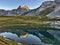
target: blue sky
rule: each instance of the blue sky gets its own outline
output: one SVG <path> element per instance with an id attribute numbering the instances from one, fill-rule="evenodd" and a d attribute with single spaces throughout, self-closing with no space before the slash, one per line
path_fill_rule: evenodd
<path id="1" fill-rule="evenodd" d="M 45 0 L 0 0 L 0 9 L 11 10 L 11 9 L 15 9 L 19 6 L 24 6 L 25 5 L 29 7 L 31 9 L 36 8 L 40 6 L 42 2 L 47 1 Z"/>

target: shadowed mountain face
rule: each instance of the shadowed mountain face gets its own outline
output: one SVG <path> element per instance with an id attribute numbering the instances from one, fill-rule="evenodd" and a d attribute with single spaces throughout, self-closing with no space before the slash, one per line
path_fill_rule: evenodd
<path id="1" fill-rule="evenodd" d="M 57 4 L 60 4 L 60 0 L 55 0 L 56 5 Z"/>
<path id="2" fill-rule="evenodd" d="M 60 6 L 56 7 L 54 11 L 49 14 L 47 15 L 52 18 L 56 17 L 60 17 Z"/>
<path id="3" fill-rule="evenodd" d="M 60 0 L 55 0 L 56 6 L 55 10 L 49 14 L 47 15 L 52 18 L 60 17 Z"/>

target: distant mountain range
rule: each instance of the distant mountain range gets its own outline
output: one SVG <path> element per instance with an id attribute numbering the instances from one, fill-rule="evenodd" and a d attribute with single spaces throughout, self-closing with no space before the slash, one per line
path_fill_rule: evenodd
<path id="1" fill-rule="evenodd" d="M 41 6 L 37 7 L 39 8 L 33 9 L 32 10 L 27 7 L 29 6 L 22 6 L 24 7 L 19 6 L 17 9 L 7 10 L 0 9 L 0 16 L 38 16 L 42 15 L 52 17 L 60 17 L 60 0 L 56 0 L 52 1 L 46 1 L 41 4 Z"/>
<path id="2" fill-rule="evenodd" d="M 19 16 L 24 13 L 30 10 L 27 6 L 23 6 L 23 7 L 20 6 L 16 9 L 8 10 L 0 9 L 0 16 Z"/>

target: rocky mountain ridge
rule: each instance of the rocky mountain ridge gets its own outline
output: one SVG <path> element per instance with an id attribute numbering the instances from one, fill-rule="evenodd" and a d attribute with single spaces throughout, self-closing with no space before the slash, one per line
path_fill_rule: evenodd
<path id="1" fill-rule="evenodd" d="M 7 10 L 0 9 L 0 16 L 35 16 L 46 15 L 50 17 L 60 17 L 60 12 L 59 14 L 60 10 L 60 0 L 55 0 L 53 1 L 46 1 L 41 4 L 38 8 L 30 10 L 28 7 L 29 6 L 21 6 L 23 7 L 19 6 L 17 9 Z"/>
<path id="2" fill-rule="evenodd" d="M 48 8 L 56 5 L 54 2 L 55 1 L 46 1 L 42 3 L 42 5 L 35 9 L 31 10 L 30 11 L 23 14 L 22 15 L 30 16 L 34 16 L 38 15 L 42 12 Z"/>
<path id="3" fill-rule="evenodd" d="M 19 16 L 24 13 L 30 10 L 27 6 L 23 6 L 23 7 L 20 6 L 16 9 L 8 10 L 0 9 L 0 16 Z"/>
<path id="4" fill-rule="evenodd" d="M 41 4 L 41 6 L 35 9 L 31 10 L 30 11 L 23 14 L 23 15 L 30 16 L 35 16 L 40 15 L 38 16 L 42 15 L 46 15 L 51 18 L 53 18 L 60 17 L 60 12 L 59 14 L 60 10 L 60 0 L 56 0 L 52 1 L 46 1 Z"/>

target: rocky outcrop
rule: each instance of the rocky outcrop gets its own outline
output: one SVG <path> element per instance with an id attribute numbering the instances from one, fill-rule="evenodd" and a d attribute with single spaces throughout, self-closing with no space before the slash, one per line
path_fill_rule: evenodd
<path id="1" fill-rule="evenodd" d="M 30 10 L 29 9 L 27 6 L 22 6 L 24 7 L 19 6 L 17 9 L 7 10 L 0 9 L 0 16 L 19 16 L 24 13 Z"/>
<path id="2" fill-rule="evenodd" d="M 51 18 L 60 18 L 60 0 L 56 0 L 54 1 L 56 4 L 56 6 L 54 11 L 47 15 L 48 16 Z"/>
<path id="3" fill-rule="evenodd" d="M 43 2 L 41 6 L 35 9 L 31 10 L 29 12 L 25 12 L 24 14 L 21 15 L 30 16 L 34 16 L 38 15 L 42 12 L 46 10 L 48 8 L 55 5 L 54 1 L 46 1 L 44 2 Z"/>
<path id="4" fill-rule="evenodd" d="M 28 7 L 29 6 L 21 6 L 23 7 L 19 6 L 17 9 L 7 10 L 0 9 L 0 16 L 35 16 L 40 15 L 38 16 L 42 15 L 46 15 L 50 17 L 60 17 L 60 12 L 59 14 L 60 10 L 60 0 L 56 0 L 52 1 L 46 1 L 41 4 L 42 5 L 38 7 L 38 8 L 30 10 Z"/>

